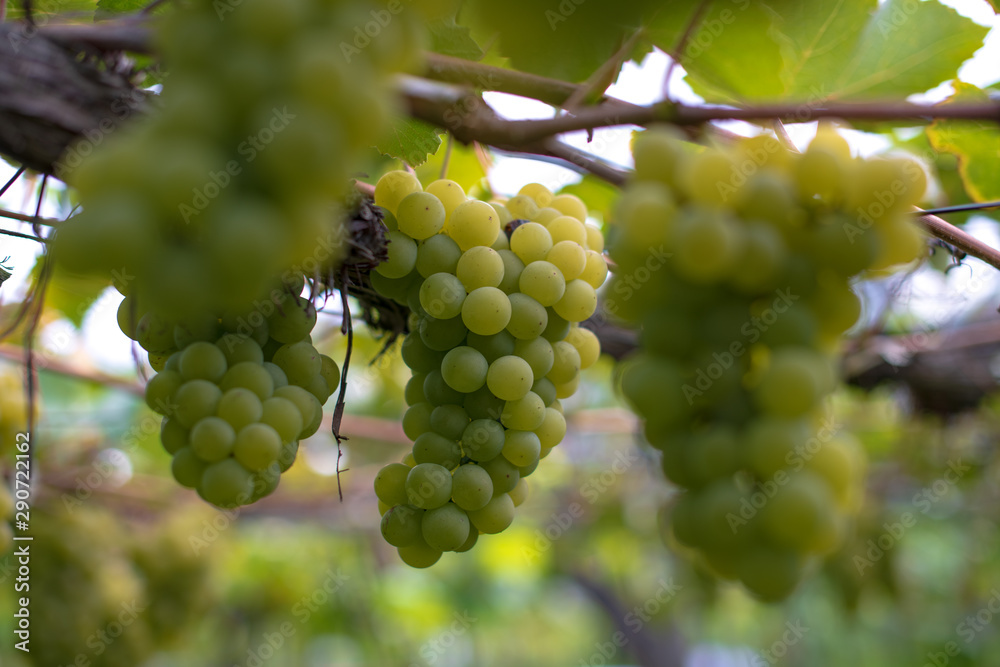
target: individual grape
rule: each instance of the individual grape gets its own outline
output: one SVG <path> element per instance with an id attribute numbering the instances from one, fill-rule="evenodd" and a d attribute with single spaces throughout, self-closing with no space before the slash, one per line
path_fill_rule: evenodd
<path id="1" fill-rule="evenodd" d="M 457 442 L 431 431 L 419 435 L 414 441 L 413 448 L 414 460 L 418 463 L 433 463 L 444 467 L 449 470 L 453 469 L 459 465 L 462 457 L 462 452 Z"/>
<path id="2" fill-rule="evenodd" d="M 430 416 L 435 406 L 428 402 L 421 402 L 413 405 L 404 413 L 402 421 L 402 427 L 406 435 L 409 439 L 414 440 L 421 435 L 431 430 L 430 421 Z"/>
<path id="3" fill-rule="evenodd" d="M 519 293 L 515 293 L 508 296 L 511 309 L 511 316 L 506 328 L 516 339 L 525 340 L 535 339 L 541 335 L 548 323 L 548 317 L 545 307 L 529 296 Z"/>
<path id="4" fill-rule="evenodd" d="M 570 241 L 578 244 L 582 246 L 586 245 L 587 234 L 582 222 L 574 217 L 565 215 L 557 218 L 548 223 L 546 228 L 551 237 L 553 244 L 565 241 Z"/>
<path id="5" fill-rule="evenodd" d="M 481 246 L 476 246 L 463 253 L 456 266 L 456 277 L 461 281 L 467 292 L 471 292 L 480 287 L 496 287 L 501 283 L 504 273 L 504 262 L 500 255 L 492 248 Z"/>
<path id="6" fill-rule="evenodd" d="M 577 196 L 570 194 L 561 194 L 554 197 L 549 206 L 558 210 L 565 215 L 573 217 L 582 222 L 586 220 L 588 213 L 586 204 Z"/>
<path id="7" fill-rule="evenodd" d="M 174 349 L 175 343 L 173 333 L 174 326 L 173 322 L 153 312 L 148 312 L 140 318 L 135 329 L 136 340 L 147 352 L 159 352 Z"/>
<path id="8" fill-rule="evenodd" d="M 420 304 L 430 316 L 440 319 L 450 319 L 461 314 L 466 295 L 464 287 L 457 277 L 448 273 L 435 273 L 425 279 L 421 285 L 419 291 Z"/>
<path id="9" fill-rule="evenodd" d="M 402 231 L 391 231 L 386 234 L 388 246 L 387 245 L 388 259 L 379 263 L 374 270 L 378 273 L 388 278 L 402 278 L 410 273 L 415 267 L 417 256 L 417 246 L 414 240 Z"/>
<path id="10" fill-rule="evenodd" d="M 586 243 L 586 248 L 598 253 L 603 252 L 605 245 L 603 234 L 599 228 L 595 226 L 587 224 L 585 225 Z"/>
<path id="11" fill-rule="evenodd" d="M 440 559 L 442 552 L 432 548 L 421 537 L 417 542 L 397 549 L 400 559 L 405 563 L 411 567 L 418 568 L 427 568 L 434 564 Z"/>
<path id="12" fill-rule="evenodd" d="M 381 469 L 374 478 L 374 490 L 379 500 L 390 507 L 406 504 L 405 481 L 410 469 L 409 467 L 401 463 L 391 463 Z"/>
<path id="13" fill-rule="evenodd" d="M 544 411 L 542 423 L 533 430 L 539 440 L 540 448 L 545 449 L 554 447 L 560 443 L 565 436 L 567 428 L 564 416 L 557 410 L 548 406 Z"/>
<path id="14" fill-rule="evenodd" d="M 505 206 L 515 220 L 532 220 L 536 219 L 540 212 L 540 207 L 533 198 L 525 195 L 517 195 L 512 197 L 506 202 Z"/>
<path id="15" fill-rule="evenodd" d="M 262 402 L 256 393 L 246 388 L 234 388 L 221 395 L 216 412 L 217 416 L 225 420 L 237 431 L 248 425 L 259 421 L 263 414 Z"/>
<path id="16" fill-rule="evenodd" d="M 585 267 L 579 277 L 596 289 L 603 285 L 607 277 L 608 273 L 607 263 L 602 255 L 592 250 L 588 250 Z"/>
<path id="17" fill-rule="evenodd" d="M 583 280 L 576 279 L 570 281 L 566 284 L 563 296 L 553 307 L 558 314 L 569 322 L 581 322 L 587 319 L 596 311 L 597 303 L 596 291 L 592 286 Z"/>
<path id="18" fill-rule="evenodd" d="M 317 316 L 315 308 L 311 302 L 304 298 L 296 296 L 292 299 L 284 301 L 267 320 L 270 338 L 282 343 L 292 343 L 307 337 L 315 325 Z"/>
<path id="19" fill-rule="evenodd" d="M 444 357 L 444 352 L 432 350 L 425 345 L 418 333 L 412 332 L 404 338 L 401 348 L 401 352 L 404 363 L 414 372 L 425 373 L 436 370 L 439 366 Z"/>
<path id="20" fill-rule="evenodd" d="M 339 388 L 341 377 L 340 369 L 335 360 L 328 356 L 320 354 L 321 366 L 319 375 L 322 377 L 330 393 L 334 392 Z"/>
<path id="21" fill-rule="evenodd" d="M 272 396 L 262 402 L 262 414 L 260 418 L 260 422 L 273 428 L 279 435 L 283 443 L 298 439 L 305 425 L 302 418 L 302 414 L 294 403 L 286 398 Z"/>
<path id="22" fill-rule="evenodd" d="M 505 433 L 505 442 L 502 452 L 503 457 L 518 467 L 529 465 L 538 459 L 541 449 L 539 437 L 530 431 L 508 429 Z"/>
<path id="23" fill-rule="evenodd" d="M 468 512 L 480 509 L 486 506 L 493 496 L 493 484 L 489 475 L 480 465 L 470 464 L 460 465 L 452 474 L 452 501 L 460 508 Z"/>
<path id="24" fill-rule="evenodd" d="M 224 420 L 218 417 L 211 416 L 198 421 L 190 431 L 190 448 L 199 458 L 208 463 L 219 461 L 229 456 L 233 450 L 236 434 L 232 426 Z"/>
<path id="25" fill-rule="evenodd" d="M 522 476 L 517 485 L 508 494 L 510 497 L 515 508 L 518 507 L 526 501 L 529 493 L 528 489 L 529 489 L 527 482 Z"/>
<path id="26" fill-rule="evenodd" d="M 743 240 L 740 229 L 733 220 L 716 210 L 706 208 L 693 210 L 678 217 L 672 237 L 674 252 L 674 267 L 679 276 L 696 284 L 708 284 L 717 282 L 731 275 L 738 266 L 738 258 L 742 248 Z"/>
<path id="27" fill-rule="evenodd" d="M 513 353 L 526 361 L 531 369 L 535 378 L 541 378 L 548 374 L 554 365 L 555 357 L 552 345 L 546 338 L 540 337 L 535 339 L 525 340 L 518 340 L 515 344 Z"/>
<path id="28" fill-rule="evenodd" d="M 206 501 L 223 508 L 229 508 L 245 504 L 249 501 L 253 491 L 253 474 L 241 465 L 236 459 L 227 458 L 206 467 L 201 477 L 201 481 L 197 488 L 199 493 Z"/>
<path id="29" fill-rule="evenodd" d="M 430 421 L 431 429 L 436 433 L 454 441 L 460 440 L 466 427 L 470 422 L 469 416 L 462 406 L 447 404 L 435 407 L 431 414 Z"/>
<path id="30" fill-rule="evenodd" d="M 440 507 L 426 511 L 421 522 L 422 535 L 429 547 L 441 551 L 452 551 L 462 546 L 469 537 L 470 525 L 468 514 L 451 502 Z"/>
<path id="31" fill-rule="evenodd" d="M 507 295 L 497 288 L 491 287 L 480 287 L 469 293 L 462 304 L 461 311 L 462 319 L 469 331 L 483 336 L 494 335 L 505 329 L 511 318 L 511 304 Z"/>
<path id="32" fill-rule="evenodd" d="M 539 207 L 546 207 L 552 202 L 553 194 L 548 188 L 543 185 L 536 183 L 529 183 L 524 186 L 518 191 L 518 195 L 527 196 L 534 200 Z"/>
<path id="33" fill-rule="evenodd" d="M 581 361 L 581 369 L 586 369 L 593 365 L 599 357 L 600 353 L 600 342 L 595 333 L 589 329 L 581 327 L 571 327 L 570 331 L 564 339 L 575 348 L 580 355 Z"/>
<path id="34" fill-rule="evenodd" d="M 400 201 L 396 213 L 399 231 L 416 240 L 426 239 L 439 233 L 444 226 L 446 214 L 445 208 L 441 201 L 433 193 L 423 192 L 413 192 Z"/>
<path id="35" fill-rule="evenodd" d="M 463 403 L 465 394 L 452 388 L 444 381 L 441 371 L 433 371 L 428 374 L 424 384 L 424 389 L 425 395 L 430 403 L 436 406 L 447 404 L 452 404 L 459 405 Z"/>
<path id="36" fill-rule="evenodd" d="M 507 529 L 513 521 L 514 511 L 514 505 L 509 495 L 502 493 L 500 495 L 496 495 L 481 509 L 469 512 L 468 516 L 473 525 L 482 533 L 495 534 Z"/>
<path id="37" fill-rule="evenodd" d="M 418 463 L 408 472 L 405 484 L 406 495 L 411 505 L 423 509 L 431 509 L 442 506 L 450 500 L 452 485 L 452 478 L 448 469 L 443 466 L 432 463 Z"/>
<path id="38" fill-rule="evenodd" d="M 182 486 L 189 488 L 195 488 L 200 484 L 201 478 L 206 467 L 207 463 L 198 457 L 190 447 L 183 447 L 174 453 L 171 465 L 171 472 L 176 481 Z"/>
<path id="39" fill-rule="evenodd" d="M 281 452 L 282 442 L 281 437 L 275 429 L 264 423 L 247 424 L 237 432 L 233 450 L 234 457 L 244 467 L 252 471 L 264 470 L 270 465 L 276 462 Z"/>
<path id="40" fill-rule="evenodd" d="M 510 238 L 510 250 L 526 265 L 539 260 L 543 260 L 553 247 L 553 240 L 548 230 L 543 225 L 533 222 L 528 222 L 516 228 Z"/>
<path id="41" fill-rule="evenodd" d="M 170 415 L 173 411 L 173 398 L 178 388 L 185 382 L 180 373 L 168 370 L 164 370 L 152 377 L 147 384 L 145 391 L 145 401 L 150 408 L 161 415 Z"/>
<path id="42" fill-rule="evenodd" d="M 508 429 L 531 431 L 541 426 L 545 413 L 545 405 L 543 399 L 530 390 L 522 398 L 506 402 L 501 417 L 501 423 Z"/>
<path id="43" fill-rule="evenodd" d="M 551 405 L 556 399 L 556 388 L 554 382 L 543 376 L 536 376 L 535 381 L 532 386 L 531 391 L 537 394 L 543 400 L 543 404 L 547 407 Z"/>
<path id="44" fill-rule="evenodd" d="M 498 235 L 498 241 L 502 238 L 505 244 L 507 241 L 507 236 L 504 231 L 506 228 L 507 224 L 513 221 L 513 217 L 509 210 L 500 202 L 494 200 L 489 202 L 497 213 L 499 220 L 501 229 Z M 509 249 L 509 242 L 507 245 L 507 249 Z M 494 247 L 495 250 L 499 250 L 499 248 Z"/>
<path id="45" fill-rule="evenodd" d="M 546 255 L 540 258 L 554 265 L 563 275 L 565 280 L 569 281 L 578 278 L 583 272 L 586 266 L 587 258 L 587 252 L 580 244 L 567 240 L 556 242 Z"/>
<path id="46" fill-rule="evenodd" d="M 564 277 L 557 267 L 546 261 L 534 261 L 526 265 L 519 278 L 519 288 L 522 293 L 533 298 L 545 307 L 552 306 L 561 299 L 565 291 L 566 285 Z"/>
<path id="47" fill-rule="evenodd" d="M 507 493 L 515 487 L 520 478 L 520 468 L 501 455 L 489 460 L 480 462 L 480 464 L 489 474 L 493 484 L 495 496 Z"/>
<path id="48" fill-rule="evenodd" d="M 484 386 L 478 390 L 464 396 L 462 404 L 471 419 L 499 419 L 505 402 L 493 395 L 488 388 Z"/>
<path id="49" fill-rule="evenodd" d="M 459 316 L 448 320 L 439 320 L 430 316 L 425 316 L 420 318 L 418 329 L 421 340 L 430 350 L 445 352 L 462 344 L 469 332 Z"/>
<path id="50" fill-rule="evenodd" d="M 404 399 L 408 406 L 412 406 L 418 403 L 425 402 L 426 398 L 423 389 L 423 385 L 426 378 L 426 374 L 415 374 L 408 380 L 404 390 Z"/>
<path id="51" fill-rule="evenodd" d="M 502 425 L 493 419 L 481 418 L 472 421 L 465 427 L 461 439 L 461 445 L 464 453 L 472 459 L 479 462 L 489 461 L 500 455 L 504 444 L 504 429 Z"/>
<path id="52" fill-rule="evenodd" d="M 302 340 L 294 343 L 283 345 L 275 351 L 271 361 L 281 369 L 290 383 L 302 386 L 309 382 L 311 378 L 321 373 L 323 366 L 322 357 L 309 341 Z"/>
<path id="53" fill-rule="evenodd" d="M 467 344 L 481 353 L 486 359 L 490 363 L 501 356 L 513 354 L 515 349 L 515 339 L 508 331 L 504 330 L 492 335 L 487 336 L 471 333 L 467 337 Z"/>
<path id="54" fill-rule="evenodd" d="M 187 428 L 191 428 L 200 420 L 214 414 L 222 396 L 222 392 L 217 385 L 206 380 L 197 379 L 186 382 L 177 389 L 174 395 L 175 408 L 172 415 L 179 423 Z"/>
<path id="55" fill-rule="evenodd" d="M 504 271 L 503 278 L 497 287 L 505 293 L 509 295 L 519 290 L 519 279 L 525 265 L 515 253 L 508 249 L 506 250 L 499 250 L 498 254 L 504 262 Z"/>
<path id="56" fill-rule="evenodd" d="M 443 203 L 448 219 L 458 206 L 466 201 L 466 194 L 462 187 L 454 181 L 444 179 L 440 179 L 429 184 L 425 191 L 437 197 Z"/>
<path id="57" fill-rule="evenodd" d="M 440 272 L 454 274 L 457 270 L 458 263 L 463 254 L 457 243 L 445 234 L 437 234 L 421 242 L 418 247 L 415 268 L 421 277 L 427 278 L 436 273 Z"/>
<path id="58" fill-rule="evenodd" d="M 559 341 L 553 344 L 554 362 L 552 369 L 548 372 L 547 377 L 554 382 L 557 386 L 572 381 L 579 374 L 581 367 L 581 361 L 579 353 L 571 344 L 565 341 Z"/>
<path id="59" fill-rule="evenodd" d="M 231 333 L 227 333 L 216 341 L 215 345 L 223 354 L 228 367 L 241 362 L 248 362 L 260 364 L 264 362 L 263 353 L 260 345 L 252 338 L 246 337 Z"/>
<path id="60" fill-rule="evenodd" d="M 446 231 L 464 252 L 475 246 L 490 246 L 494 241 L 499 230 L 499 220 L 497 214 L 489 204 L 476 200 L 468 200 L 458 205 L 452 213 Z"/>
<path id="61" fill-rule="evenodd" d="M 818 354 L 806 349 L 789 348 L 778 351 L 772 357 L 770 365 L 764 373 L 754 393 L 758 403 L 764 411 L 775 416 L 794 417 L 805 413 L 812 409 L 830 388 L 830 381 L 832 373 Z"/>
<path id="62" fill-rule="evenodd" d="M 290 469 L 296 460 L 299 444 L 299 440 L 293 440 L 284 443 L 278 460 L 278 467 L 280 472 L 283 473 Z"/>
<path id="63" fill-rule="evenodd" d="M 272 376 L 262 365 L 249 362 L 241 362 L 230 368 L 223 377 L 220 386 L 223 391 L 239 388 L 250 389 L 262 400 L 269 398 L 274 392 L 274 382 Z"/>
<path id="64" fill-rule="evenodd" d="M 314 396 L 300 387 L 291 385 L 274 390 L 274 396 L 287 399 L 294 403 L 302 415 L 304 426 L 302 431 L 299 435 L 299 439 L 307 438 L 317 431 L 321 423 L 323 413 L 322 406 Z"/>
<path id="65" fill-rule="evenodd" d="M 376 184 L 374 196 L 375 204 L 384 208 L 394 215 L 400 202 L 411 193 L 422 191 L 421 184 L 414 174 L 404 171 L 391 171 L 383 175 Z"/>
<path id="66" fill-rule="evenodd" d="M 160 437 L 164 448 L 169 454 L 173 455 L 182 448 L 189 445 L 189 431 L 174 419 L 168 418 L 164 418 L 161 423 Z"/>
<path id="67" fill-rule="evenodd" d="M 425 510 L 401 503 L 394 506 L 383 515 L 380 528 L 383 537 L 391 545 L 397 547 L 405 547 L 417 543 L 421 538 L 421 526 Z"/>
<path id="68" fill-rule="evenodd" d="M 225 356 L 221 350 L 211 343 L 200 341 L 191 344 L 181 353 L 180 362 L 180 374 L 184 380 L 202 379 L 218 383 L 227 369 L 227 362 Z"/>
<path id="69" fill-rule="evenodd" d="M 800 552 L 829 553 L 839 542 L 839 529 L 835 519 L 833 498 L 825 484 L 808 471 L 791 474 L 788 479 L 761 510 L 760 519 L 761 529 L 774 544 Z"/>
<path id="70" fill-rule="evenodd" d="M 534 380 L 533 372 L 528 362 L 518 356 L 510 355 L 499 358 L 490 365 L 487 374 L 487 385 L 490 391 L 499 398 L 506 401 L 513 401 L 522 398 L 529 392 Z"/>
<path id="71" fill-rule="evenodd" d="M 444 380 L 448 385 L 457 391 L 464 393 L 469 393 L 478 389 L 486 382 L 486 377 L 489 365 L 484 356 L 472 347 L 461 346 L 453 349 L 446 354 L 441 364 L 441 373 Z"/>

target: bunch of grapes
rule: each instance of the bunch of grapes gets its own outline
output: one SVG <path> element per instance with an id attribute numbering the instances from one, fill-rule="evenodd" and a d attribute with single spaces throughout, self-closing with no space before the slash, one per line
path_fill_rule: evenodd
<path id="1" fill-rule="evenodd" d="M 596 361 L 601 350 L 596 335 L 578 325 L 597 309 L 596 289 L 607 277 L 601 230 L 585 224 L 588 209 L 573 195 L 555 196 L 540 184 L 530 184 L 504 205 L 470 199 L 456 182 L 439 179 L 424 190 L 414 175 L 398 171 L 386 174 L 376 185 L 375 203 L 387 210 L 388 260 L 375 267 L 371 284 L 382 294 L 411 309 L 410 332 L 402 343 L 402 357 L 413 373 L 404 393 L 409 406 L 402 425 L 414 448 L 402 462 L 385 466 L 376 477 L 375 490 L 380 502 L 382 534 L 409 566 L 429 567 L 446 551 L 467 551 L 481 535 L 501 532 L 512 523 L 514 510 L 527 496 L 526 478 L 565 435 L 566 425 L 559 400 L 575 393 L 580 371 Z"/>
<path id="2" fill-rule="evenodd" d="M 840 337 L 860 316 L 860 303 L 849 282 L 860 273 L 915 260 L 926 246 L 910 215 L 926 186 L 924 171 L 908 159 L 853 159 L 845 141 L 830 128 L 823 128 L 804 154 L 792 153 L 767 136 L 745 139 L 730 147 L 693 152 L 668 130 L 652 129 L 637 137 L 634 147 L 636 174 L 619 201 L 617 224 L 609 231 L 610 254 L 617 266 L 608 288 L 608 307 L 625 320 L 640 325 L 640 351 L 621 367 L 621 390 L 644 422 L 647 441 L 661 451 L 665 476 L 684 490 L 670 509 L 671 532 L 677 542 L 695 551 L 716 575 L 741 582 L 764 599 L 781 599 L 791 592 L 806 570 L 841 543 L 859 499 L 863 462 L 857 442 L 821 414 L 822 401 L 837 384 L 836 354 Z"/>
<path id="3" fill-rule="evenodd" d="M 370 147 L 387 131 L 395 102 L 389 83 L 392 73 L 420 66 L 421 27 L 408 9 L 364 2 L 246 0 L 235 4 L 195 0 L 163 18 L 156 39 L 168 73 L 157 111 L 111 134 L 88 136 L 67 158 L 60 174 L 77 189 L 83 211 L 62 225 L 54 242 L 54 255 L 64 268 L 128 282 L 130 291 L 167 317 L 183 317 L 217 309 L 245 308 L 264 293 L 271 278 L 316 257 L 335 259 L 344 244 L 333 215 L 348 187 L 351 170 L 361 167 Z M 375 39 L 364 33 L 375 20 L 379 31 Z"/>
<path id="4" fill-rule="evenodd" d="M 322 407 L 340 383 L 340 369 L 334 360 L 314 349 L 309 336 L 318 316 L 312 302 L 300 296 L 304 284 L 300 276 L 296 281 L 276 284 L 269 300 L 258 302 L 253 310 L 172 321 L 151 312 L 135 312 L 140 304 L 127 295 L 118 312 L 123 331 L 148 351 L 151 364 L 159 371 L 146 386 L 146 404 L 164 417 L 161 430 L 162 445 L 172 455 L 172 474 L 181 485 L 195 489 L 204 500 L 224 508 L 252 503 L 276 490 L 281 474 L 293 464 L 300 440 L 318 431 L 322 417 Z"/>

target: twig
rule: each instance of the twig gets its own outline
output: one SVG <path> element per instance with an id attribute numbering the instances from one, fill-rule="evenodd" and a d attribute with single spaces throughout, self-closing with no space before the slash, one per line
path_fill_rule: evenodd
<path id="1" fill-rule="evenodd" d="M 44 200 L 45 192 L 49 176 L 48 174 L 43 175 L 41 186 L 40 185 L 35 212 L 31 222 L 32 226 L 32 230 L 37 237 L 41 238 L 41 231 L 39 228 L 39 221 L 41 218 L 41 211 Z"/>
<path id="2" fill-rule="evenodd" d="M 917 215 L 932 215 L 981 210 L 993 208 L 1000 208 L 1000 201 L 993 202 L 973 203 L 922 210 L 924 212 L 918 212 Z"/>
<path id="3" fill-rule="evenodd" d="M 34 216 L 19 213 L 2 209 L 0 209 L 0 217 L 13 219 L 29 223 L 34 223 L 36 222 L 41 225 L 50 226 L 55 226 L 61 221 L 56 219 L 42 218 L 38 218 Z"/>
<path id="4" fill-rule="evenodd" d="M 702 0 L 689 21 L 676 46 L 673 51 L 669 53 L 671 60 L 664 77 L 663 88 L 663 93 L 664 99 L 670 99 L 668 92 L 669 82 L 674 71 L 680 60 L 680 55 L 687 46 L 695 27 L 700 24 L 705 12 L 711 3 L 711 0 Z"/>
<path id="5" fill-rule="evenodd" d="M 606 90 L 614 81 L 624 62 L 634 49 L 636 43 L 643 32 L 641 28 L 633 32 L 613 56 L 599 67 L 591 76 L 585 84 L 579 86 L 561 106 L 566 110 L 571 112 L 585 103 L 588 98 L 596 97 L 598 101 L 605 98 Z"/>
<path id="6" fill-rule="evenodd" d="M 942 240 L 959 249 L 989 264 L 995 268 L 1000 269 L 1000 252 L 955 226 L 936 216 L 927 213 L 918 209 L 914 209 L 931 235 Z"/>
<path id="7" fill-rule="evenodd" d="M 2 196 L 13 184 L 19 178 L 24 174 L 27 168 L 22 165 L 16 172 L 13 176 L 0 190 L 0 196 Z M 0 2 L 0 7 L 4 6 L 4 4 Z"/>
<path id="8" fill-rule="evenodd" d="M 798 153 L 799 151 L 792 140 L 786 129 L 784 124 L 781 119 L 773 119 L 772 126 L 779 141 L 785 148 L 792 152 Z"/>
<path id="9" fill-rule="evenodd" d="M 155 54 L 153 31 L 149 24 L 149 16 L 134 15 L 116 20 L 111 20 L 93 24 L 49 24 L 38 29 L 50 40 L 64 45 L 77 46 L 83 45 L 98 51 L 126 51 L 148 55 Z"/>
<path id="10" fill-rule="evenodd" d="M 145 7 L 140 11 L 140 15 L 146 15 L 150 14 L 158 7 L 164 4 L 170 0 L 154 0 Z"/>

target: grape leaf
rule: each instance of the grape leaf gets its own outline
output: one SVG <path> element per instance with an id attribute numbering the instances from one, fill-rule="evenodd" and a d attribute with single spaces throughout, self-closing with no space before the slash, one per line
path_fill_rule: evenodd
<path id="1" fill-rule="evenodd" d="M 486 175 L 485 171 L 476 153 L 476 149 L 473 145 L 465 146 L 453 141 L 452 149 L 447 168 L 446 178 L 457 182 L 467 192 L 482 181 Z M 440 177 L 445 157 L 447 153 L 446 146 L 442 143 L 441 148 L 424 163 L 415 170 L 418 177 L 425 187 Z"/>
<path id="2" fill-rule="evenodd" d="M 936 120 L 926 131 L 932 145 L 936 150 L 953 154 L 958 158 L 960 175 L 966 191 L 972 200 L 981 202 L 985 201 L 1000 200 L 1000 132 L 995 123 L 984 121 Z M 986 93 L 972 84 L 955 81 L 956 92 L 944 103 L 982 103 L 990 100 Z"/>
<path id="3" fill-rule="evenodd" d="M 47 308 L 54 309 L 70 320 L 77 329 L 81 327 L 87 312 L 94 303 L 104 292 L 110 284 L 108 279 L 72 273 L 58 268 L 51 276 L 45 295 L 45 304 Z M 32 280 L 37 280 L 41 271 L 41 259 L 32 268 Z"/>
<path id="4" fill-rule="evenodd" d="M 426 161 L 428 155 L 436 152 L 441 145 L 440 130 L 428 124 L 418 120 L 407 118 L 396 118 L 391 124 L 391 129 L 375 147 L 379 152 L 390 157 L 402 160 L 411 166 L 417 166 Z"/>
<path id="5" fill-rule="evenodd" d="M 453 16 L 431 20 L 427 25 L 431 36 L 433 51 L 442 54 L 477 61 L 483 58 L 484 52 L 476 42 L 471 35 L 471 31 L 468 27 L 458 25 Z"/>
<path id="6" fill-rule="evenodd" d="M 97 5 L 97 18 L 110 15 L 125 13 L 132 13 L 141 10 L 151 2 L 151 0 L 98 0 Z"/>
<path id="7" fill-rule="evenodd" d="M 996 0 L 985 0 L 990 6 L 993 9 L 994 13 L 1000 15 L 1000 3 Z"/>

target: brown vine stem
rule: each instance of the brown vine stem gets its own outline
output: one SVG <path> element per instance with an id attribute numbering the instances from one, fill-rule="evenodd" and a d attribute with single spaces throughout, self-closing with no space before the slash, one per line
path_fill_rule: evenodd
<path id="1" fill-rule="evenodd" d="M 915 213 L 919 216 L 930 234 L 1000 270 L 1000 252 L 957 227 L 934 215 L 923 213 L 921 209 L 915 209 Z"/>
<path id="2" fill-rule="evenodd" d="M 35 223 L 46 226 L 55 226 L 61 221 L 56 219 L 42 218 L 36 218 L 36 216 L 19 213 L 2 209 L 0 209 L 0 217 L 7 218 L 29 223 Z"/>

